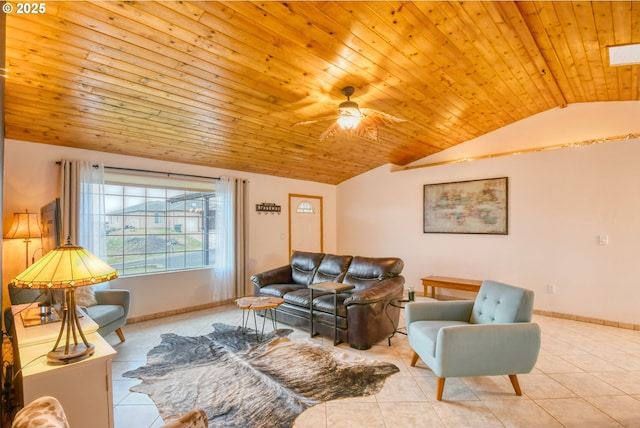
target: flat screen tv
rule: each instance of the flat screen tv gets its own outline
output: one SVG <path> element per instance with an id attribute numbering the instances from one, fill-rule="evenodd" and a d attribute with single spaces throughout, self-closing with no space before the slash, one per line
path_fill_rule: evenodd
<path id="1" fill-rule="evenodd" d="M 40 211 L 41 216 L 42 236 L 42 255 L 43 255 L 61 245 L 61 222 L 60 199 L 56 198 L 55 200 L 43 206 Z M 54 314 L 47 322 L 54 322 L 59 321 L 59 314 L 61 314 L 61 307 L 63 300 L 63 294 L 62 290 L 57 289 L 55 290 L 48 290 L 49 295 L 48 300 L 55 310 L 51 312 Z"/>
<path id="2" fill-rule="evenodd" d="M 60 236 L 61 225 L 60 204 L 60 199 L 56 198 L 55 200 L 45 205 L 41 209 L 42 237 L 42 253 L 43 255 L 61 245 Z"/>

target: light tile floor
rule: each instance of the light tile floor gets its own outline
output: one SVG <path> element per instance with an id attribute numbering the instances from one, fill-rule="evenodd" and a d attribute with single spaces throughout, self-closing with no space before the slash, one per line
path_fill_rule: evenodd
<path id="1" fill-rule="evenodd" d="M 312 341 L 340 352 L 354 353 L 365 358 L 387 361 L 399 366 L 400 372 L 388 378 L 382 391 L 374 396 L 325 402 L 309 409 L 298 418 L 294 426 L 299 428 L 420 427 L 640 427 L 640 332 L 612 327 L 534 315 L 534 321 L 541 325 L 543 335 L 541 353 L 533 373 L 518 376 L 524 396 L 516 397 L 507 376 L 447 379 L 442 402 L 435 401 L 435 376 L 420 360 L 415 368 L 410 367 L 411 351 L 405 335 L 397 334 L 389 347 L 386 340 L 365 351 L 357 351 L 344 344 L 334 348 L 331 338 L 319 336 L 310 339 L 307 332 L 295 328 L 291 338 Z M 241 310 L 231 305 L 124 326 L 127 342 L 119 343 L 116 334 L 106 337 L 118 352 L 113 364 L 114 406 L 115 428 L 158 428 L 163 422 L 154 404 L 146 395 L 129 392 L 129 388 L 140 380 L 124 378 L 120 374 L 145 364 L 147 352 L 160 342 L 160 334 L 167 333 L 194 336 L 209 333 L 214 322 L 241 325 Z M 279 328 L 293 328 L 281 323 Z"/>

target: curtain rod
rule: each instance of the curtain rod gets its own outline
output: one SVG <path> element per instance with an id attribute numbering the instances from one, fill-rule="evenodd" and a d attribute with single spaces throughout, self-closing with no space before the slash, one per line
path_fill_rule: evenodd
<path id="1" fill-rule="evenodd" d="M 220 180 L 220 177 L 213 177 L 196 175 L 179 173 L 174 173 L 157 171 L 140 169 L 128 168 L 120 167 L 104 166 L 105 169 L 119 170 L 123 171 L 136 172 L 140 172 L 158 174 L 170 176 L 180 176 L 185 177 L 205 179 Z M 93 165 L 96 166 L 98 165 Z"/>
<path id="2" fill-rule="evenodd" d="M 133 172 L 140 172 L 158 174 L 169 176 L 178 176 L 194 178 L 205 179 L 220 180 L 220 177 L 214 177 L 195 175 L 179 173 L 174 173 L 158 171 L 139 169 L 120 167 L 106 166 L 105 164 L 104 168 L 107 169 L 126 171 Z M 95 163 L 92 167 L 96 168 L 99 166 Z M 62 163 L 59 161 L 55 163 L 59 165 Z"/>

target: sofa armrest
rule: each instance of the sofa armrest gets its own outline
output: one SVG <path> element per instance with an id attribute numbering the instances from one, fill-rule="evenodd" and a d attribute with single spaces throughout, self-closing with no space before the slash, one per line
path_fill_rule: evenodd
<path id="1" fill-rule="evenodd" d="M 508 324 L 475 324 L 450 326 L 441 328 L 438 333 L 436 351 L 436 359 L 441 365 L 442 377 L 457 376 L 473 376 L 527 373 L 532 370 L 537 360 L 541 343 L 541 330 L 537 323 L 510 323 Z"/>
<path id="2" fill-rule="evenodd" d="M 251 276 L 251 280 L 254 285 L 259 288 L 272 284 L 282 284 L 293 283 L 292 274 L 292 270 L 290 265 L 287 265 L 276 268 L 260 273 L 255 274 Z"/>
<path id="3" fill-rule="evenodd" d="M 417 321 L 460 321 L 469 322 L 474 301 L 470 300 L 453 300 L 449 301 L 432 301 L 410 302 L 405 307 L 405 317 L 407 327 L 411 323 Z"/>
<path id="4" fill-rule="evenodd" d="M 354 304 L 369 304 L 401 297 L 405 280 L 403 276 L 397 276 L 379 281 L 376 285 L 354 292 L 348 297 L 345 299 L 344 304 L 346 306 Z"/>

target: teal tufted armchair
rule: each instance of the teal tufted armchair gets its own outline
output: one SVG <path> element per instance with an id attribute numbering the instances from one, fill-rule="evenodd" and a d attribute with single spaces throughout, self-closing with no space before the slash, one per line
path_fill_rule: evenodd
<path id="1" fill-rule="evenodd" d="M 517 395 L 522 395 L 516 374 L 529 373 L 536 364 L 541 342 L 541 330 L 537 324 L 531 323 L 534 295 L 532 291 L 485 279 L 482 284 L 475 300 L 429 301 L 407 303 L 405 315 L 407 330 L 410 345 L 414 351 L 411 366 L 420 358 L 437 376 L 437 399 L 441 401 L 446 377 L 456 377 L 508 375 Z"/>

